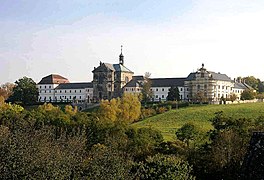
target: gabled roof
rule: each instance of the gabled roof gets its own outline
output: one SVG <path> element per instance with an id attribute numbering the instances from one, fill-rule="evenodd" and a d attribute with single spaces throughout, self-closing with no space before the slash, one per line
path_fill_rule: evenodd
<path id="1" fill-rule="evenodd" d="M 151 86 L 154 87 L 173 87 L 178 86 L 176 87 L 183 86 L 184 86 L 184 81 L 187 79 L 185 78 L 152 78 L 150 79 L 152 84 Z"/>
<path id="2" fill-rule="evenodd" d="M 132 80 L 131 80 L 123 87 L 133 87 L 142 86 L 142 82 L 144 81 L 144 77 L 142 76 L 134 76 L 133 75 Z"/>
<path id="3" fill-rule="evenodd" d="M 53 74 L 49 75 L 45 77 L 44 76 L 38 84 L 58 84 L 65 83 L 69 83 L 69 80 L 66 78 L 56 74 Z"/>
<path id="4" fill-rule="evenodd" d="M 133 73 L 133 72 L 123 65 L 121 64 L 114 64 L 106 63 L 102 63 L 102 64 L 93 70 L 93 72 L 95 71 L 99 71 L 104 68 L 101 68 L 104 66 L 114 72 L 128 72 Z"/>
<path id="5" fill-rule="evenodd" d="M 93 88 L 93 84 L 90 82 L 84 82 L 82 83 L 66 83 L 58 85 L 55 89 L 82 89 L 89 88 Z"/>

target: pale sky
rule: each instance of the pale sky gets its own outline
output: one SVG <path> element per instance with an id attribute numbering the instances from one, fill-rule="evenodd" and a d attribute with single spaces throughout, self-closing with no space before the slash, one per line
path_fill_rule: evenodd
<path id="1" fill-rule="evenodd" d="M 87 82 L 92 80 L 92 69 L 98 66 L 100 61 L 110 63 L 117 63 L 120 52 L 120 46 L 123 45 L 123 50 L 125 66 L 132 70 L 137 75 L 142 75 L 146 72 L 150 72 L 153 78 L 162 77 L 187 77 L 189 73 L 197 70 L 203 62 L 208 70 L 226 74 L 232 78 L 240 76 L 254 76 L 264 81 L 264 0 L 136 0 L 19 0 L 0 0 L 0 84 L 7 82 L 12 82 L 24 76 L 31 77 L 34 81 L 39 82 L 41 78 L 50 74 L 59 74 L 67 78 L 72 82 Z"/>

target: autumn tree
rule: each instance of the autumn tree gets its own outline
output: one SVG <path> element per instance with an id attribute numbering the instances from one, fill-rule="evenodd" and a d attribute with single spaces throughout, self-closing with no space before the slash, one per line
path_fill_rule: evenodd
<path id="1" fill-rule="evenodd" d="M 131 123 L 139 119 L 141 112 L 141 104 L 137 95 L 129 94 L 124 94 L 121 99 L 119 110 L 120 110 L 119 116 L 118 118 L 125 121 L 126 122 Z"/>
<path id="2" fill-rule="evenodd" d="M 177 101 L 175 100 L 179 101 L 180 100 L 180 96 L 178 87 L 171 87 L 169 90 L 167 98 L 167 100 L 172 101 Z"/>
<path id="3" fill-rule="evenodd" d="M 5 100 L 9 98 L 8 97 L 12 94 L 13 90 L 13 89 L 15 85 L 11 83 L 4 83 L 6 84 L 2 84 L 0 87 L 0 96 L 4 97 Z"/>
<path id="4" fill-rule="evenodd" d="M 152 83 L 150 78 L 151 74 L 152 73 L 146 72 L 144 77 L 144 81 L 142 89 L 142 101 L 145 102 L 145 103 L 150 101 L 153 96 L 153 92 L 151 90 Z"/>
<path id="5" fill-rule="evenodd" d="M 135 121 L 139 118 L 141 111 L 141 106 L 138 95 L 129 94 L 125 94 L 120 98 L 122 99 L 118 98 L 116 99 L 114 98 L 109 101 L 110 100 L 105 100 L 101 101 L 101 102 L 99 110 L 100 111 L 99 115 L 100 119 L 112 121 L 112 122 L 121 121 L 126 123 L 130 123 Z"/>
<path id="6" fill-rule="evenodd" d="M 38 94 L 39 96 L 38 90 L 36 86 L 36 84 L 32 79 L 27 77 L 24 77 L 15 82 L 15 86 L 13 89 L 13 93 L 8 99 L 8 101 L 13 103 L 18 102 L 23 104 L 24 105 L 28 105 L 36 103 L 38 99 Z"/>

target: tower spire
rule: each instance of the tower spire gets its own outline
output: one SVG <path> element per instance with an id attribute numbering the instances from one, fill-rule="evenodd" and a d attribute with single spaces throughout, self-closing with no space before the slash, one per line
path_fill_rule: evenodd
<path id="1" fill-rule="evenodd" d="M 124 65 L 124 57 L 122 53 L 122 50 L 123 46 L 121 44 L 121 54 L 119 56 L 119 64 Z"/>

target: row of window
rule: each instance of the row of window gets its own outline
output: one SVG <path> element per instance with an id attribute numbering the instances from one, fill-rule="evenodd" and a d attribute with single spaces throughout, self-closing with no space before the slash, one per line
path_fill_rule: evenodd
<path id="1" fill-rule="evenodd" d="M 48 88 L 46 87 L 48 86 L 44 86 L 44 89 Z M 41 90 L 42 87 L 43 86 L 39 86 Z M 48 87 L 51 89 L 51 86 Z"/>
<path id="2" fill-rule="evenodd" d="M 183 91 L 183 88 L 180 88 L 179 91 Z M 155 91 L 159 91 L 159 89 L 157 87 Z M 164 87 L 163 89 L 162 87 L 161 91 L 165 91 Z M 151 88 L 150 90 L 153 91 L 155 90 Z M 188 87 L 187 90 L 188 92 Z"/>
<path id="3" fill-rule="evenodd" d="M 47 91 L 49 90 L 45 90 L 43 91 L 41 90 L 38 92 L 43 93 L 41 92 L 47 93 L 47 92 L 51 93 L 51 90 Z M 55 93 L 59 93 L 57 92 L 61 93 L 64 91 L 62 90 L 59 91 L 55 90 Z M 71 93 L 72 93 L 72 90 L 69 90 L 68 92 Z M 86 92 L 90 92 L 88 88 L 86 91 Z M 64 90 L 65 94 L 66 92 L 67 94 L 67 90 Z M 74 90 L 75 93 L 77 93 L 77 90 Z M 79 90 L 80 94 L 82 91 L 83 90 Z"/>
<path id="4" fill-rule="evenodd" d="M 65 96 L 59 96 L 59 99 L 67 99 L 67 98 L 71 99 L 74 98 L 72 99 L 76 98 L 75 99 L 78 97 L 74 96 L 67 96 L 69 97 Z M 82 99 L 82 96 L 79 96 L 79 99 Z M 52 98 L 53 97 L 49 97 L 50 101 Z M 42 99 L 46 100 L 46 97 L 45 97 Z M 39 97 L 40 101 L 42 98 L 40 97 Z M 57 99 L 57 97 L 54 98 Z"/>
<path id="5" fill-rule="evenodd" d="M 165 99 L 165 95 L 161 95 L 161 97 L 158 96 L 160 95 L 155 95 L 156 100 L 157 99 L 162 98 L 160 99 Z M 180 99 L 183 99 L 183 95 L 180 95 Z M 187 97 L 188 99 L 188 94 Z M 167 99 L 167 96 L 166 97 Z"/>

